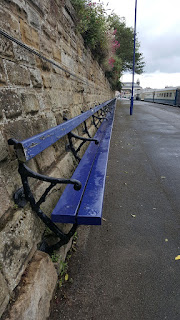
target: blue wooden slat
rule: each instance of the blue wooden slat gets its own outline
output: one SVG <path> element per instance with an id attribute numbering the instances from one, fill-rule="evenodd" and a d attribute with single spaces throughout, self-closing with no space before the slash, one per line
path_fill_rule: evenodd
<path id="1" fill-rule="evenodd" d="M 113 114 L 111 120 L 111 125 L 109 125 L 106 131 L 104 138 L 103 138 L 95 160 L 93 166 L 86 188 L 78 213 L 77 218 L 77 224 L 80 225 L 84 224 L 85 225 L 100 225 L 101 223 L 102 211 L 104 192 L 106 176 L 107 167 L 109 150 L 113 123 Z"/>
<path id="2" fill-rule="evenodd" d="M 86 185 L 94 160 L 100 144 L 97 145 L 93 142 L 91 142 L 88 147 L 73 175 L 71 179 L 76 179 L 81 181 L 82 186 L 79 191 L 74 190 L 72 185 L 67 185 L 61 197 L 53 211 L 51 217 L 52 222 L 66 223 L 75 223 L 76 221 L 77 210 L 78 210 Z M 109 125 L 108 121 L 103 121 L 100 127 L 96 133 L 94 137 L 96 139 L 101 140 L 108 125 Z"/>
<path id="3" fill-rule="evenodd" d="M 91 109 L 76 117 L 67 121 L 67 122 L 61 124 L 53 128 L 51 128 L 41 133 L 22 141 L 18 144 L 18 149 L 19 147 L 24 155 L 24 161 L 27 161 L 31 159 L 51 145 L 61 138 L 74 129 L 86 120 L 92 115 L 112 101 L 113 100 L 110 100 L 100 105 L 95 107 L 96 108 Z"/>

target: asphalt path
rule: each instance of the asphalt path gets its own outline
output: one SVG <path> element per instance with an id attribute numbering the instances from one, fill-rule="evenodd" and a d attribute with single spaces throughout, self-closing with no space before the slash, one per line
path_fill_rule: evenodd
<path id="1" fill-rule="evenodd" d="M 109 157 L 103 213 L 103 221 L 102 226 L 80 227 L 78 233 L 77 250 L 73 255 L 71 259 L 68 272 L 73 281 L 69 282 L 60 290 L 56 294 L 49 319 L 54 320 L 63 319 L 72 320 L 76 319 L 81 320 L 180 320 L 180 260 L 175 259 L 180 253 L 180 108 L 162 105 L 139 102 L 135 102 L 133 116 L 129 115 L 129 101 L 123 101 L 117 100 L 117 104 Z"/>

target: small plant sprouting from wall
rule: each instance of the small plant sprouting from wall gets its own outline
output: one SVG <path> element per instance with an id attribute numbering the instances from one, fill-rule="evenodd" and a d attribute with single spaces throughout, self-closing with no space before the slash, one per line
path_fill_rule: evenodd
<path id="1" fill-rule="evenodd" d="M 61 287 L 62 286 L 64 282 L 69 280 L 69 276 L 67 272 L 68 270 L 68 262 L 67 259 L 64 263 L 64 261 L 60 261 L 60 265 L 59 268 L 60 272 L 59 277 L 59 287 Z"/>
<path id="2" fill-rule="evenodd" d="M 72 244 L 71 248 L 68 253 L 65 261 L 63 261 L 61 255 L 57 252 L 54 251 L 51 256 L 51 259 L 53 263 L 57 265 L 58 273 L 59 274 L 58 281 L 59 288 L 60 288 L 67 282 L 73 282 L 73 279 L 69 277 L 68 271 L 69 263 L 70 260 L 72 256 L 72 253 L 76 251 L 76 245 L 78 236 L 76 231 L 73 237 Z"/>
<path id="3" fill-rule="evenodd" d="M 51 254 L 51 259 L 53 263 L 57 263 L 60 257 L 59 256 L 56 252 L 53 252 L 52 256 Z"/>

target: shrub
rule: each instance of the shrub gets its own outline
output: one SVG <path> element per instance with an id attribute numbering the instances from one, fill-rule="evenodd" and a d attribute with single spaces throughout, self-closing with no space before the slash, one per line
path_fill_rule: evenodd
<path id="1" fill-rule="evenodd" d="M 78 20 L 77 26 L 77 30 L 82 36 L 84 40 L 85 46 L 89 47 L 94 57 L 101 65 L 111 85 L 113 90 L 119 90 L 121 85 L 119 80 L 123 71 L 132 70 L 133 44 L 133 29 L 126 27 L 125 19 L 118 17 L 115 13 L 108 16 L 102 4 L 94 2 L 90 0 L 71 0 L 72 4 L 75 8 Z M 136 68 L 137 72 L 142 73 L 144 64 L 142 60 L 142 56 L 139 52 L 139 44 L 137 40 L 136 58 L 137 66 Z"/>

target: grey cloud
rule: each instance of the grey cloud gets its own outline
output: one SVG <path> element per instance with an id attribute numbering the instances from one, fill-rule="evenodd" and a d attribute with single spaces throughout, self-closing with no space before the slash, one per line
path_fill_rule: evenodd
<path id="1" fill-rule="evenodd" d="M 160 36 L 154 37 L 156 36 L 150 37 L 152 36 L 148 35 L 142 39 L 141 44 L 141 49 L 145 58 L 146 65 L 146 69 L 145 71 L 149 73 L 157 71 L 169 73 L 180 72 L 180 36 L 179 34 L 171 33 L 167 33 Z"/>

